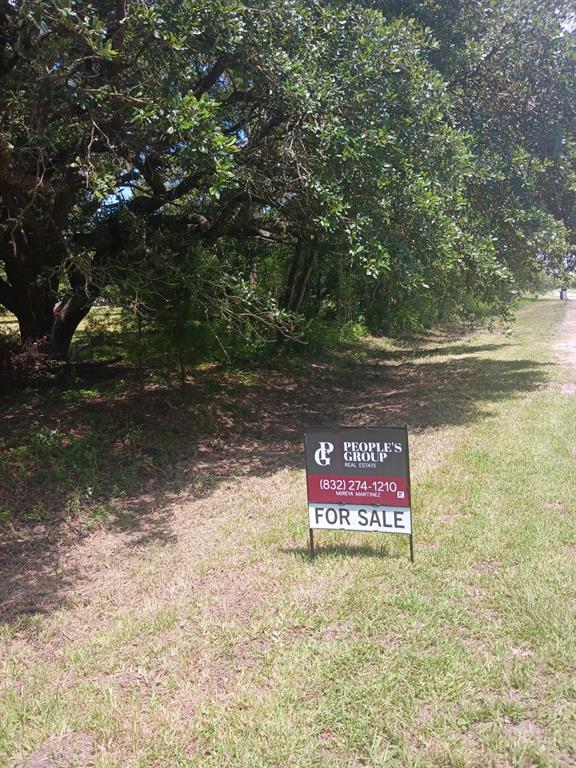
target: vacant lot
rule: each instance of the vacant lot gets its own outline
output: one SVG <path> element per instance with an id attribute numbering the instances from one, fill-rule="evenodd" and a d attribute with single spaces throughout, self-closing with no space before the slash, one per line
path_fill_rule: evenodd
<path id="1" fill-rule="evenodd" d="M 185 400 L 156 386 L 139 392 L 120 379 L 80 382 L 61 393 L 31 392 L 5 402 L 2 422 L 3 600 L 0 725 L 0 764 L 24 766 L 247 768 L 397 766 L 576 766 L 576 483 L 576 304 L 546 299 L 524 308 L 510 333 L 433 336 L 413 347 L 379 341 L 297 369 L 200 370 Z M 408 424 L 411 430 L 416 564 L 410 565 L 405 539 L 372 535 L 320 533 L 318 559 L 308 561 L 301 436 L 304 426 L 337 423 L 352 425 Z"/>

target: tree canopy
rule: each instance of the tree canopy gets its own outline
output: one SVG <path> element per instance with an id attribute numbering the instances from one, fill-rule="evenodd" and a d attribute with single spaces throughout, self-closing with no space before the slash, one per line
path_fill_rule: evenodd
<path id="1" fill-rule="evenodd" d="M 503 311 L 516 289 L 532 284 L 543 270 L 562 270 L 573 247 L 575 220 L 575 55 L 569 3 L 528 0 L 398 0 L 391 2 L 322 2 L 307 0 L 166 0 L 160 4 L 143 0 L 1 0 L 0 5 L 0 303 L 17 316 L 22 342 L 40 341 L 50 353 L 66 357 L 75 328 L 101 292 L 159 294 L 169 308 L 177 281 L 198 315 L 209 319 L 217 304 L 231 315 L 243 301 L 296 316 L 338 315 L 367 322 L 376 331 L 405 314 L 435 319 L 481 301 L 492 311 Z"/>

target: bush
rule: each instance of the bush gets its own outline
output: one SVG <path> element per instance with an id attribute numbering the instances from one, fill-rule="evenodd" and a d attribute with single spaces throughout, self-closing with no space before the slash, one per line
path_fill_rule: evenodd
<path id="1" fill-rule="evenodd" d="M 360 339 L 368 334 L 368 330 L 362 320 L 350 321 L 327 320 L 316 318 L 303 320 L 296 330 L 293 337 L 286 340 L 284 347 L 290 352 L 310 356 L 336 350 L 343 344 L 352 345 L 358 343 Z"/>

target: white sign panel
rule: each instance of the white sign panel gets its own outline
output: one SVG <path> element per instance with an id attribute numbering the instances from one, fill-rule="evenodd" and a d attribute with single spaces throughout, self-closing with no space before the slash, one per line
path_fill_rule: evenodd
<path id="1" fill-rule="evenodd" d="M 398 507 L 363 505 L 317 504 L 309 503 L 309 528 L 314 529 L 339 530 L 392 533 L 411 534 L 411 507 Z"/>

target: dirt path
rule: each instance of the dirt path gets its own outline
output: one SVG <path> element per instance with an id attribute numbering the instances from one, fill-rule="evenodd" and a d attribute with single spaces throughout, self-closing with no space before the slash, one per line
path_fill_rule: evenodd
<path id="1" fill-rule="evenodd" d="M 565 313 L 564 318 L 558 330 L 558 339 L 554 345 L 554 352 L 557 362 L 568 371 L 576 372 L 576 297 L 565 302 Z M 576 391 L 576 383 L 567 382 L 563 386 L 566 391 Z"/>

